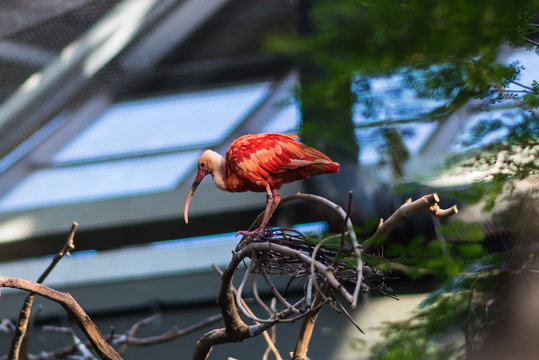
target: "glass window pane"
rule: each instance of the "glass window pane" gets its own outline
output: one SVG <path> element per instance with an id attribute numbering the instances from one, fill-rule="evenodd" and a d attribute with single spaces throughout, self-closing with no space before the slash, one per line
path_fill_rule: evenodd
<path id="1" fill-rule="evenodd" d="M 389 77 L 375 78 L 368 79 L 368 90 L 362 90 L 357 88 L 357 86 L 353 86 L 353 90 L 357 98 L 362 99 L 368 99 L 370 101 L 358 102 L 353 106 L 354 121 L 359 124 L 366 124 L 381 121 L 390 121 L 410 119 L 423 116 L 438 107 L 447 103 L 448 99 L 441 100 L 437 99 L 421 98 L 416 95 L 415 91 L 407 87 L 402 74 L 396 74 Z"/>
<path id="2" fill-rule="evenodd" d="M 235 128 L 252 108 L 268 93 L 270 83 L 259 83 L 254 84 L 209 90 L 120 103 L 113 106 L 56 154 L 53 158 L 53 162 L 71 161 L 151 152 L 166 149 L 213 145 L 219 142 Z"/>
<path id="3" fill-rule="evenodd" d="M 295 133 L 297 133 L 299 130 L 301 115 L 297 104 L 290 104 L 283 108 L 268 121 L 263 128 L 261 132 Z"/>
<path id="4" fill-rule="evenodd" d="M 169 190 L 174 188 L 195 166 L 200 151 L 186 152 L 113 161 L 108 161 L 86 165 L 62 167 L 54 167 L 35 171 L 16 186 L 0 200 L 0 210 L 15 210 L 108 198 Z"/>

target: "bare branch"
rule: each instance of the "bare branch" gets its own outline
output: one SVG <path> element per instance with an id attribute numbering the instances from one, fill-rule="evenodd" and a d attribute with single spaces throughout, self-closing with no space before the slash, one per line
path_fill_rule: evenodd
<path id="1" fill-rule="evenodd" d="M 222 273 L 222 279 L 218 299 L 218 303 L 220 307 L 225 324 L 225 328 L 217 329 L 208 332 L 199 339 L 195 348 L 192 358 L 194 360 L 206 359 L 214 346 L 220 344 L 235 342 L 239 342 L 251 337 L 257 336 L 268 329 L 281 319 L 286 318 L 294 312 L 289 308 L 285 309 L 275 315 L 274 319 L 266 322 L 248 326 L 242 321 L 237 310 L 232 282 L 233 275 L 237 267 L 244 259 L 254 252 L 272 250 L 280 251 L 283 250 L 290 250 L 296 258 L 300 258 L 310 261 L 310 258 L 299 252 L 295 252 L 287 247 L 269 243 L 250 243 L 234 254 L 231 261 L 227 267 Z"/>
<path id="2" fill-rule="evenodd" d="M 271 334 L 271 338 L 266 330 L 263 334 L 268 344 L 268 345 L 262 357 L 262 360 L 267 360 L 270 353 L 272 352 L 277 360 L 283 360 L 275 345 L 276 337 L 276 331 L 275 326 L 270 328 Z M 272 297 L 271 305 L 271 309 L 263 302 L 259 295 L 256 284 L 256 272 L 253 275 L 253 294 L 255 299 L 260 306 L 265 309 L 270 317 L 275 313 L 276 313 L 275 308 L 276 299 Z"/>
<path id="3" fill-rule="evenodd" d="M 4 318 L 0 318 L 0 332 L 6 333 L 8 334 L 12 334 L 14 330 L 15 326 L 11 321 L 10 319 Z"/>
<path id="4" fill-rule="evenodd" d="M 362 243 L 363 251 L 369 251 L 379 240 L 382 236 L 386 236 L 400 223 L 412 215 L 423 210 L 427 210 L 436 217 L 447 217 L 457 213 L 458 211 L 457 206 L 455 205 L 448 209 L 440 209 L 438 204 L 439 200 L 437 193 L 433 193 L 424 196 L 412 202 L 410 198 L 401 206 L 386 220 L 381 219 L 375 234 Z"/>
<path id="5" fill-rule="evenodd" d="M 335 299 L 337 304 L 342 312 L 344 312 L 344 313 L 356 328 L 363 334 L 365 334 L 365 333 L 356 322 L 346 309 L 339 301 Z"/>
<path id="6" fill-rule="evenodd" d="M 194 332 L 212 324 L 219 322 L 222 318 L 221 314 L 217 314 L 209 317 L 197 323 L 182 329 L 173 328 L 167 332 L 161 335 L 154 336 L 143 338 L 137 338 L 125 335 L 118 338 L 113 341 L 113 344 L 126 344 L 132 346 L 148 346 L 168 342 Z M 147 323 L 151 321 L 153 317 L 142 320 L 143 322 Z"/>
<path id="7" fill-rule="evenodd" d="M 155 314 L 151 316 L 143 319 L 135 323 L 127 332 L 125 336 L 126 340 L 131 338 L 133 338 L 142 326 L 144 326 L 156 320 L 160 315 L 159 314 Z M 125 341 L 118 350 L 118 353 L 122 356 L 124 355 L 128 345 L 126 341 Z M 111 336 L 112 339 L 114 339 L 114 336 Z"/>
<path id="8" fill-rule="evenodd" d="M 12 337 L 11 344 L 9 349 L 8 358 L 12 360 L 17 360 L 19 359 L 21 347 L 24 339 L 30 316 L 31 309 L 34 299 L 34 294 L 30 293 L 25 299 L 21 310 L 20 311 L 16 327 Z M 37 280 L 37 283 L 41 284 L 46 278 L 63 256 L 74 248 L 73 242 L 75 233 L 78 226 L 77 222 L 73 222 L 71 229 L 66 242 L 62 249 L 57 253 L 49 265 Z"/>
<path id="9" fill-rule="evenodd" d="M 268 345 L 268 347 L 265 354 L 271 350 L 274 354 L 277 360 L 283 360 L 274 344 L 275 334 L 274 328 L 272 326 L 272 336 L 271 339 L 266 330 L 262 333 Z M 246 316 L 255 321 L 258 319 L 253 312 L 247 305 L 240 295 L 238 300 L 238 294 L 239 290 L 236 290 L 232 284 L 232 289 L 234 294 L 236 295 L 238 304 Z M 253 289 L 255 298 L 268 313 L 271 317 L 273 315 L 272 311 L 263 303 L 258 294 L 256 287 L 255 281 L 253 281 Z M 223 272 L 213 263 L 213 267 L 222 277 Z M 253 272 L 253 276 L 257 275 Z"/>
<path id="10" fill-rule="evenodd" d="M 347 207 L 346 216 L 344 220 L 343 221 L 340 238 L 340 243 L 338 251 L 334 258 L 332 265 L 334 267 L 336 263 L 341 256 L 344 248 L 346 231 L 348 222 L 349 218 L 350 220 L 350 215 L 352 207 L 353 199 L 353 191 L 349 191 L 348 205 Z"/>
<path id="11" fill-rule="evenodd" d="M 98 354 L 102 359 L 121 360 L 121 356 L 106 342 L 96 326 L 82 308 L 69 293 L 60 292 L 45 286 L 41 284 L 22 279 L 12 277 L 0 276 L 0 287 L 6 287 L 15 288 L 32 292 L 58 303 L 67 311 L 72 318 L 74 318 L 78 325 L 88 338 Z"/>
<path id="12" fill-rule="evenodd" d="M 126 344 L 132 346 L 149 346 L 162 343 L 169 342 L 222 320 L 221 314 L 217 314 L 190 326 L 179 330 L 176 327 L 163 334 L 144 338 L 137 338 L 125 335 L 121 335 L 117 337 L 108 335 L 104 338 L 115 345 L 119 345 Z M 41 353 L 38 355 L 32 355 L 31 360 L 47 360 L 61 358 L 65 358 L 77 352 L 78 348 L 74 345 L 70 345 L 47 353 Z M 155 315 L 137 322 L 139 325 L 143 325 L 149 322 L 155 318 Z M 90 341 L 85 341 L 83 345 L 88 346 L 91 345 Z M 5 355 L 1 360 L 8 360 Z M 131 329 L 135 326 L 139 326 L 135 324 Z"/>
<path id="13" fill-rule="evenodd" d="M 82 359 L 97 360 L 80 339 L 79 339 L 71 328 L 66 327 L 44 326 L 43 329 L 45 331 L 54 331 L 63 333 L 68 334 L 71 338 L 74 344 L 82 355 Z"/>
<path id="14" fill-rule="evenodd" d="M 263 267 L 264 266 L 259 265 L 259 268 L 262 275 L 266 283 L 276 298 L 278 300 L 287 308 L 288 308 L 294 312 L 294 313 L 298 314 L 301 312 L 294 306 L 297 306 L 289 303 L 279 292 L 269 277 L 266 271 Z"/>
<path id="15" fill-rule="evenodd" d="M 43 309 L 43 305 L 39 305 L 35 310 L 30 318 L 26 331 L 26 333 L 24 337 L 20 348 L 20 354 L 22 354 L 23 359 L 28 359 L 28 353 L 29 355 L 28 347 L 29 339 L 34 328 L 34 327 L 36 320 Z"/>
<path id="16" fill-rule="evenodd" d="M 308 200 L 312 200 L 320 203 L 337 212 L 343 219 L 346 223 L 351 241 L 352 241 L 353 247 L 357 260 L 356 268 L 357 276 L 357 280 L 352 299 L 350 302 L 353 309 L 357 306 L 358 299 L 363 279 L 363 263 L 361 253 L 362 249 L 358 242 L 352 223 L 346 212 L 341 207 L 330 201 L 320 196 L 309 194 L 304 194 L 299 193 L 285 197 L 280 203 L 281 204 L 297 199 Z"/>
<path id="17" fill-rule="evenodd" d="M 292 360 L 310 360 L 307 356 L 308 347 L 312 334 L 316 320 L 319 314 L 319 311 L 314 312 L 316 313 L 311 314 L 307 317 L 303 317 L 296 346 L 293 353 Z"/>

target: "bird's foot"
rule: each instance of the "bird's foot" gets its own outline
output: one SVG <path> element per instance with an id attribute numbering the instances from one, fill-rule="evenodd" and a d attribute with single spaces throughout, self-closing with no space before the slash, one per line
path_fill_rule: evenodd
<path id="1" fill-rule="evenodd" d="M 260 227 L 252 231 L 239 231 L 236 233 L 236 237 L 241 234 L 242 238 L 240 242 L 237 247 L 237 249 L 244 247 L 247 244 L 254 240 L 261 239 L 263 239 L 266 231 L 266 227 Z"/>
<path id="2" fill-rule="evenodd" d="M 236 238 L 238 235 L 242 235 L 243 237 L 258 236 L 262 235 L 265 233 L 265 229 L 263 228 L 258 228 L 258 229 L 251 231 L 238 231 L 236 234 Z"/>

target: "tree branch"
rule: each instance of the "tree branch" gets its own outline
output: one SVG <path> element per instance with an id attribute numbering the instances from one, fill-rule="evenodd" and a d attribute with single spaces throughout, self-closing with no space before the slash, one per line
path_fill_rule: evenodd
<path id="1" fill-rule="evenodd" d="M 28 325 L 31 309 L 34 299 L 34 294 L 30 293 L 25 299 L 21 311 L 20 309 L 18 320 L 12 338 L 8 354 L 8 358 L 11 360 L 17 360 L 19 359 L 21 347 L 23 342 Z M 63 256 L 74 248 L 73 242 L 75 233 L 78 226 L 77 222 L 73 222 L 71 229 L 66 242 L 62 249 L 57 253 L 49 265 L 37 280 L 37 283 L 41 284 L 62 258 Z"/>
<path id="2" fill-rule="evenodd" d="M 80 328 L 85 334 L 100 357 L 107 360 L 122 360 L 121 356 L 106 342 L 96 326 L 82 308 L 69 293 L 60 292 L 38 283 L 22 279 L 12 277 L 0 276 L 0 287 L 9 287 L 29 291 L 44 297 L 60 304 L 77 323 Z"/>
<path id="3" fill-rule="evenodd" d="M 367 252 L 380 241 L 381 237 L 386 236 L 394 230 L 397 225 L 412 215 L 423 210 L 427 210 L 436 217 L 447 217 L 455 214 L 459 211 L 456 205 L 455 205 L 447 209 L 440 209 L 438 204 L 439 200 L 437 193 L 433 193 L 424 196 L 412 202 L 411 197 L 402 205 L 385 221 L 381 219 L 378 227 L 373 236 L 363 242 L 362 247 L 364 252 Z"/>
<path id="4" fill-rule="evenodd" d="M 54 331 L 64 333 L 70 336 L 74 345 L 82 355 L 83 359 L 94 360 L 96 359 L 86 346 L 76 335 L 72 329 L 67 327 L 46 326 L 42 328 L 45 331 Z"/>
<path id="5" fill-rule="evenodd" d="M 363 251 L 361 246 L 359 244 L 351 221 L 347 213 L 339 206 L 323 197 L 311 194 L 304 194 L 298 193 L 288 196 L 282 200 L 281 199 L 280 205 L 296 199 L 311 200 L 318 202 L 335 211 L 342 217 L 346 224 L 356 257 L 357 261 L 356 265 L 357 281 L 352 297 L 352 301 L 350 301 L 353 310 L 357 305 L 359 294 L 363 280 L 363 264 L 361 252 Z"/>

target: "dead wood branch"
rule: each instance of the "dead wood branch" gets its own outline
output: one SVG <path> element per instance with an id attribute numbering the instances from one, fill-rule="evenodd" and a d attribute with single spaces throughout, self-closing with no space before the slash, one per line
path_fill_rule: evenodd
<path id="1" fill-rule="evenodd" d="M 115 346 L 119 345 L 140 346 L 150 346 L 172 341 L 181 337 L 192 333 L 203 328 L 216 323 L 222 319 L 221 314 L 214 315 L 194 324 L 182 329 L 178 329 L 175 327 L 168 331 L 160 335 L 153 336 L 142 338 L 137 338 L 129 334 L 133 329 L 142 327 L 155 319 L 159 315 L 157 314 L 141 320 L 135 324 L 124 334 L 116 335 L 114 334 L 105 336 L 105 340 Z M 69 357 L 79 351 L 77 346 L 73 344 L 50 352 L 43 352 L 36 355 L 30 355 L 29 360 L 42 360 L 59 359 Z M 85 347 L 91 346 L 91 341 L 83 341 Z M 0 360 L 7 360 L 7 356 L 2 356 Z"/>
<path id="2" fill-rule="evenodd" d="M 338 249 L 330 249 L 323 245 L 331 239 L 327 237 L 315 245 L 306 241 L 302 234 L 290 229 L 269 229 L 263 234 L 248 234 L 243 237 L 228 267 L 223 273 L 221 287 L 218 299 L 225 323 L 225 328 L 211 331 L 205 334 L 198 342 L 192 359 L 206 359 L 214 345 L 231 342 L 237 342 L 256 335 L 278 323 L 294 321 L 302 319 L 303 325 L 293 357 L 297 359 L 305 359 L 311 331 L 318 312 L 324 304 L 329 303 L 339 311 L 343 310 L 349 315 L 333 293 L 339 293 L 349 304 L 352 309 L 356 307 L 361 290 L 367 292 L 371 286 L 390 296 L 393 292 L 384 284 L 385 276 L 378 270 L 372 269 L 363 263 L 362 252 L 373 246 L 380 237 L 388 234 L 401 222 L 418 211 L 427 210 L 437 217 L 447 217 L 457 212 L 456 206 L 442 211 L 438 205 L 439 200 L 437 194 L 426 195 L 414 202 L 410 199 L 385 221 L 381 221 L 376 233 L 360 246 L 349 217 L 350 203 L 347 212 L 337 205 L 326 199 L 315 195 L 298 193 L 284 198 L 279 205 L 295 200 L 315 201 L 337 212 L 343 218 L 343 228 Z M 260 272 L 267 286 L 285 310 L 270 312 L 270 317 L 264 319 L 254 315 L 244 304 L 241 293 L 249 277 Z M 294 304 L 290 303 L 275 287 L 268 275 L 273 273 L 287 274 L 296 278 L 305 278 L 307 282 L 305 296 Z M 247 258 L 251 261 L 236 293 L 231 281 L 237 266 Z M 239 312 L 256 324 L 248 326 L 240 318 Z M 354 283 L 354 289 L 351 294 L 343 284 Z M 257 226 L 261 219 L 262 213 L 252 224 L 251 229 Z M 345 246 L 344 238 L 347 234 L 352 246 Z M 355 268 L 349 266 L 354 258 Z"/>
<path id="3" fill-rule="evenodd" d="M 447 209 L 440 209 L 438 204 L 439 200 L 437 193 L 433 193 L 424 196 L 412 202 L 411 197 L 402 205 L 386 220 L 381 219 L 378 227 L 374 235 L 362 243 L 363 251 L 368 252 L 379 243 L 381 239 L 393 231 L 398 225 L 409 217 L 418 212 L 426 210 L 430 212 L 434 216 L 444 218 L 458 213 L 458 207 L 455 205 Z"/>
<path id="4" fill-rule="evenodd" d="M 12 338 L 8 354 L 8 358 L 11 360 L 18 360 L 20 356 L 20 352 L 28 325 L 31 309 L 34 299 L 35 294 L 31 293 L 25 298 L 21 311 L 20 309 L 18 320 Z M 37 280 L 37 283 L 41 284 L 62 258 L 66 254 L 74 248 L 73 242 L 75 233 L 78 226 L 77 222 L 73 222 L 71 229 L 66 242 L 62 249 L 56 254 L 49 265 Z"/>
<path id="5" fill-rule="evenodd" d="M 347 212 L 337 205 L 326 199 L 315 195 L 300 193 L 285 197 L 280 204 L 295 200 L 315 201 L 335 210 L 344 222 L 339 249 L 333 249 L 322 246 L 330 239 L 325 239 L 317 244 L 310 242 L 300 233 L 291 229 L 269 229 L 263 234 L 253 233 L 243 237 L 227 268 L 223 273 L 218 300 L 225 324 L 225 328 L 212 330 L 204 335 L 198 342 L 192 359 L 206 359 L 213 346 L 224 343 L 238 342 L 257 335 L 278 323 L 295 321 L 305 318 L 305 330 L 300 335 L 299 348 L 301 354 L 305 354 L 316 315 L 323 306 L 328 303 L 335 307 L 334 292 L 340 294 L 349 304 L 351 308 L 356 307 L 360 291 L 367 291 L 368 287 L 364 281 L 365 269 L 368 269 L 368 284 L 377 284 L 371 279 L 382 277 L 381 273 L 372 270 L 363 263 L 359 244 Z M 260 273 L 268 288 L 284 309 L 271 312 L 268 318 L 261 318 L 253 314 L 244 304 L 242 293 L 249 277 Z M 289 275 L 297 279 L 307 279 L 306 293 L 304 297 L 292 304 L 276 288 L 268 275 L 277 273 Z M 233 275 L 239 264 L 248 258 L 250 263 L 236 293 L 232 283 Z M 240 317 L 240 313 L 256 324 L 247 326 Z M 352 284 L 354 288 L 353 292 L 348 291 L 344 283 Z M 351 246 L 345 247 L 345 231 Z M 260 215 L 251 227 L 255 227 L 260 219 Z"/>
<path id="6" fill-rule="evenodd" d="M 106 342 L 96 326 L 82 308 L 69 293 L 60 292 L 38 283 L 18 278 L 2 276 L 0 276 L 0 287 L 7 287 L 19 289 L 31 292 L 44 297 L 61 305 L 77 323 L 80 328 L 90 341 L 93 347 L 102 359 L 113 360 L 121 360 L 121 356 Z"/>
<path id="7" fill-rule="evenodd" d="M 159 316 L 159 314 L 155 314 L 151 316 L 141 320 L 135 323 L 127 332 L 125 336 L 126 341 L 124 342 L 118 350 L 118 353 L 122 356 L 124 355 L 128 345 L 127 340 L 131 338 L 134 338 L 136 334 L 139 330 L 142 327 L 150 323 L 155 321 Z M 115 336 L 111 336 L 112 339 Z"/>
<path id="8" fill-rule="evenodd" d="M 0 318 L 0 332 L 2 332 L 8 334 L 12 334 L 15 328 L 15 326 L 11 321 L 11 320 L 4 318 Z"/>
<path id="9" fill-rule="evenodd" d="M 337 279 L 330 268 L 318 261 L 313 261 L 311 257 L 306 255 L 300 251 L 281 245 L 268 242 L 251 242 L 234 254 L 232 260 L 223 273 L 221 287 L 218 299 L 225 323 L 225 328 L 213 330 L 205 334 L 198 342 L 192 359 L 206 359 L 214 345 L 232 342 L 238 342 L 257 335 L 279 322 L 292 321 L 288 316 L 301 312 L 293 321 L 317 311 L 323 304 L 311 300 L 312 306 L 307 306 L 307 297 L 293 304 L 284 301 L 285 309 L 273 314 L 269 319 L 260 319 L 249 314 L 241 304 L 241 293 L 238 288 L 236 297 L 232 286 L 232 276 L 238 265 L 247 257 L 253 257 L 246 275 L 255 268 L 256 261 L 255 254 L 264 253 L 276 253 L 301 262 L 308 268 L 313 264 L 318 272 L 327 280 L 329 285 L 337 291 L 351 303 L 353 302 L 353 297 Z M 238 312 L 237 303 L 243 314 L 254 320 L 257 324 L 249 326 L 242 321 Z"/>
<path id="10" fill-rule="evenodd" d="M 268 347 L 264 355 L 268 354 L 270 351 L 274 353 L 276 360 L 283 360 L 274 344 L 275 334 L 275 328 L 271 326 L 272 334 L 272 338 L 268 335 L 267 331 L 262 332 L 262 336 L 263 335 L 268 345 Z M 238 298 L 238 291 L 232 283 L 232 290 L 238 304 L 248 315 L 248 317 L 255 321 L 256 317 L 243 298 L 241 298 L 241 294 Z M 259 296 L 256 287 L 256 272 L 253 275 L 253 293 L 257 302 L 267 311 L 271 318 L 277 311 L 273 311 L 266 306 Z M 214 263 L 213 267 L 220 275 L 222 278 L 223 273 Z"/>
<path id="11" fill-rule="evenodd" d="M 180 337 L 187 335 L 210 325 L 220 321 L 222 318 L 221 313 L 207 318 L 197 323 L 182 329 L 174 328 L 160 335 L 143 338 L 138 338 L 127 335 L 123 335 L 113 340 L 113 345 L 124 344 L 132 346 L 149 346 L 167 342 L 177 339 Z"/>
<path id="12" fill-rule="evenodd" d="M 48 326 L 44 326 L 43 329 L 45 331 L 54 331 L 67 334 L 71 337 L 73 344 L 78 350 L 81 354 L 82 359 L 89 360 L 97 360 L 89 350 L 85 344 L 81 341 L 71 328 L 65 327 Z"/>
<path id="13" fill-rule="evenodd" d="M 356 266 L 357 278 L 356 285 L 352 296 L 351 307 L 354 309 L 357 305 L 359 294 L 363 280 L 363 263 L 361 254 L 362 250 L 359 244 L 351 221 L 347 212 L 346 212 L 338 205 L 323 197 L 311 194 L 304 194 L 299 193 L 288 196 L 280 202 L 281 204 L 298 199 L 318 202 L 335 211 L 343 220 L 348 230 L 348 234 L 352 243 L 357 260 Z"/>
<path id="14" fill-rule="evenodd" d="M 292 360 L 309 360 L 307 354 L 308 348 L 316 320 L 320 312 L 318 311 L 302 319 L 301 327 L 299 333 L 299 335 L 294 352 L 292 355 Z"/>

